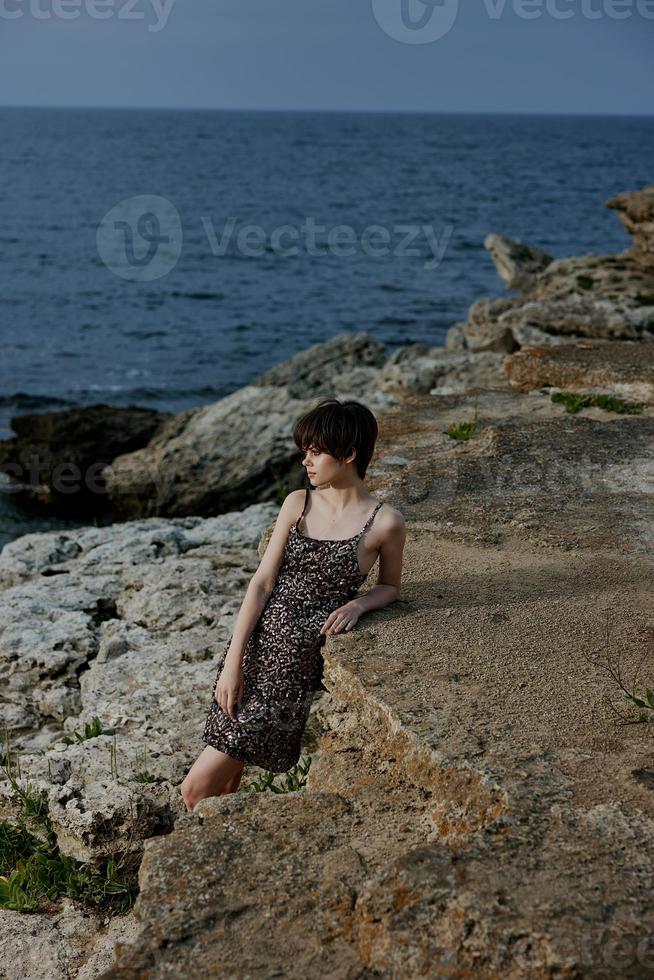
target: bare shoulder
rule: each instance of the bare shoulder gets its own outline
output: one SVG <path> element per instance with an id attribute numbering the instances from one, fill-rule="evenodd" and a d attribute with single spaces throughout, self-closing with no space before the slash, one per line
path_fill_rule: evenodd
<path id="1" fill-rule="evenodd" d="M 301 488 L 289 492 L 281 505 L 280 512 L 292 519 L 296 518 L 303 510 L 306 498 L 306 493 L 305 489 Z"/>
<path id="2" fill-rule="evenodd" d="M 377 514 L 378 528 L 381 536 L 400 536 L 404 535 L 406 528 L 406 522 L 402 513 L 394 507 L 385 501 Z"/>
<path id="3" fill-rule="evenodd" d="M 400 594 L 404 548 L 406 543 L 406 522 L 401 512 L 386 502 L 379 510 L 378 514 L 380 521 L 378 526 L 376 540 L 370 544 L 378 551 L 379 559 L 379 570 L 377 584 L 392 586 L 396 591 L 396 599 Z"/>
<path id="4" fill-rule="evenodd" d="M 389 526 L 393 526 L 404 527 L 406 524 L 403 514 L 397 509 L 384 500 L 383 505 L 379 510 L 379 519 Z"/>
<path id="5" fill-rule="evenodd" d="M 275 534 L 275 541 L 282 532 L 285 536 L 292 526 L 302 513 L 305 501 L 305 492 L 302 488 L 288 493 L 282 502 L 274 521 L 274 529 L 272 534 Z"/>
<path id="6" fill-rule="evenodd" d="M 283 506 L 289 506 L 294 507 L 299 503 L 303 504 L 306 494 L 305 488 L 301 488 L 289 492 L 283 502 Z"/>

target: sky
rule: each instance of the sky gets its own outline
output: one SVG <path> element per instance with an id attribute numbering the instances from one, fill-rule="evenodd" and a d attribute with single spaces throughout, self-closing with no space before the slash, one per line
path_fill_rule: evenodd
<path id="1" fill-rule="evenodd" d="M 0 0 L 0 99 L 1 105 L 188 108 L 625 114 L 654 115 L 654 0 L 371 0 Z"/>

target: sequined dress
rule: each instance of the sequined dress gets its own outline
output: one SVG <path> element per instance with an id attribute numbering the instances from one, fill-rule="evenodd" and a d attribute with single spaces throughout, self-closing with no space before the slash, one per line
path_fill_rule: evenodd
<path id="1" fill-rule="evenodd" d="M 319 539 L 307 537 L 299 528 L 311 494 L 307 488 L 303 512 L 290 529 L 274 587 L 246 645 L 243 660 L 243 698 L 232 719 L 224 712 L 213 695 L 231 640 L 231 635 L 220 653 L 202 740 L 234 758 L 276 773 L 289 771 L 299 761 L 302 737 L 315 691 L 321 684 L 323 658 L 320 651 L 327 639 L 320 629 L 331 612 L 353 598 L 369 575 L 360 571 L 357 546 L 384 502 L 378 502 L 362 529 L 355 536 L 345 539 Z"/>

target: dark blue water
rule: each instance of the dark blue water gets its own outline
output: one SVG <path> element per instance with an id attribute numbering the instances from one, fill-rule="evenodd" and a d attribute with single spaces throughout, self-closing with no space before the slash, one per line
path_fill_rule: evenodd
<path id="1" fill-rule="evenodd" d="M 506 292 L 482 243 L 491 230 L 540 246 L 556 257 L 588 251 L 617 251 L 630 242 L 605 200 L 617 193 L 651 183 L 654 154 L 654 118 L 195 111 L 0 109 L 1 289 L 0 437 L 8 435 L 10 415 L 88 403 L 135 404 L 174 411 L 215 401 L 301 349 L 339 333 L 366 330 L 392 347 L 419 339 L 436 345 L 479 295 L 500 296 Z M 172 235 L 155 258 L 178 257 L 168 273 L 144 282 L 123 277 L 147 270 L 148 250 L 170 231 L 163 211 L 131 238 L 132 265 L 125 263 L 128 231 L 115 231 L 115 260 L 99 253 L 96 234 L 106 214 L 124 199 L 155 194 L 180 219 L 182 244 Z M 284 225 L 295 230 L 296 255 L 283 255 L 271 236 Z M 349 256 L 324 246 L 336 225 L 349 226 Z M 220 239 L 230 217 L 234 231 L 223 255 L 212 254 L 207 227 Z M 235 238 L 245 225 L 259 226 L 253 255 Z M 306 222 L 324 226 L 312 249 Z"/>

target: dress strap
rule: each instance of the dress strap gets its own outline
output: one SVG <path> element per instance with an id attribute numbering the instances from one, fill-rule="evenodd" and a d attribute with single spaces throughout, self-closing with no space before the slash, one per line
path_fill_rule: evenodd
<path id="1" fill-rule="evenodd" d="M 378 510 L 380 509 L 384 502 L 380 500 L 376 506 L 357 537 L 361 537 L 365 532 L 371 524 Z"/>
<path id="2" fill-rule="evenodd" d="M 297 529 L 300 521 L 304 515 L 309 498 L 309 494 L 310 492 L 308 488 L 305 488 L 305 497 L 304 506 L 302 511 L 300 515 L 297 519 L 294 526 Z"/>

